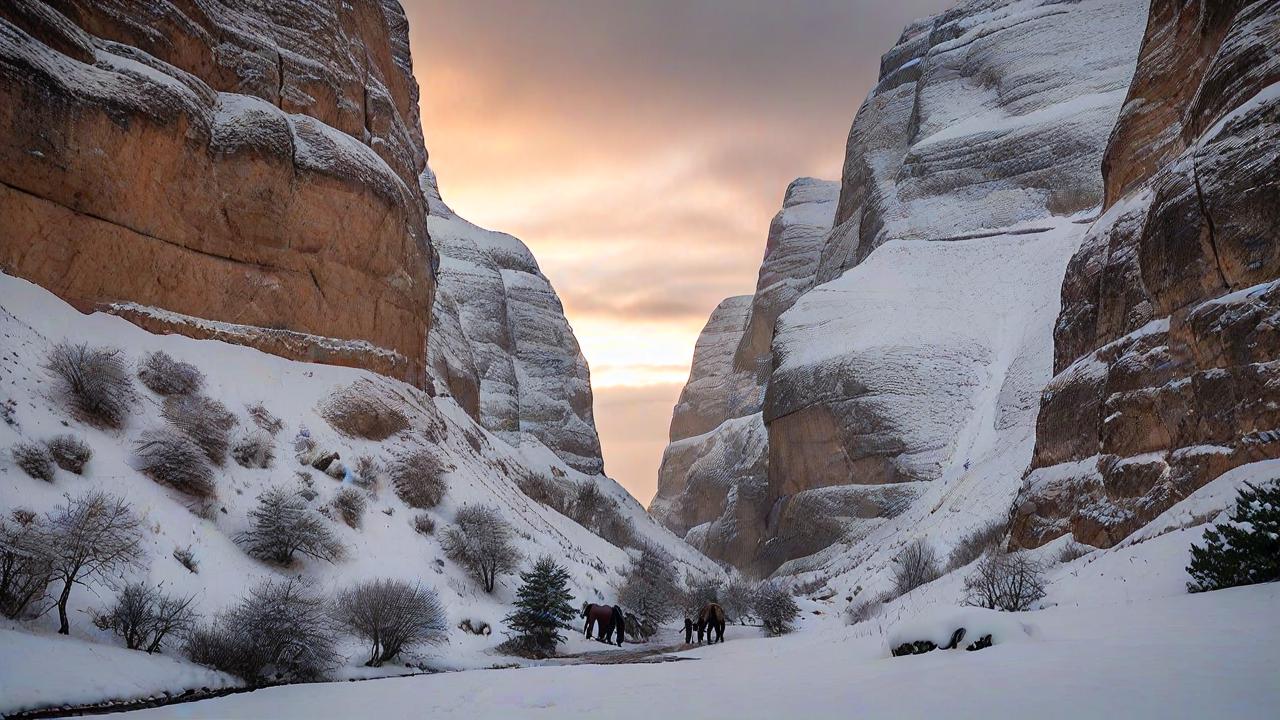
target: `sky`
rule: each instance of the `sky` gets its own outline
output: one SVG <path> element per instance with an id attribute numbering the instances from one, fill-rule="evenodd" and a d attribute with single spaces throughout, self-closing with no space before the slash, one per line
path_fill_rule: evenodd
<path id="1" fill-rule="evenodd" d="M 688 374 L 694 342 L 712 309 L 726 296 L 752 293 L 769 226 L 788 183 L 800 175 L 839 179 L 847 133 L 857 108 L 877 78 L 880 55 L 892 46 L 907 23 L 952 5 L 952 0 L 402 0 L 408 16 L 427 147 L 445 202 L 471 222 L 518 236 L 531 248 L 556 290 L 591 368 L 595 413 L 607 471 L 646 506 L 653 496 L 674 403 Z"/>

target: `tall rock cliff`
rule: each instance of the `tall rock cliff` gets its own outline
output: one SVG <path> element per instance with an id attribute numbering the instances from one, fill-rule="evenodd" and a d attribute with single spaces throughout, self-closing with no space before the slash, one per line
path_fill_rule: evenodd
<path id="1" fill-rule="evenodd" d="M 1280 457 L 1280 283 L 1280 55 L 1280 3 L 1269 1 L 1181 2 L 1154 0 L 1134 80 L 1105 156 L 1106 213 L 1091 227 L 1068 268 L 1062 290 L 1062 311 L 1055 328 L 1054 373 L 1040 408 L 1035 453 L 1018 510 L 1014 540 L 1033 547 L 1070 532 L 1079 542 L 1107 548 L 1225 471 L 1255 460 Z"/>
<path id="2" fill-rule="evenodd" d="M 1099 167 L 1133 72 L 1146 14 L 1143 0 L 973 0 L 910 26 L 883 59 L 879 83 L 863 104 L 851 128 L 832 230 L 817 243 L 816 261 L 805 265 L 795 293 L 767 333 L 744 331 L 741 347 L 761 348 L 759 336 L 770 335 L 769 351 L 738 353 L 735 371 L 757 370 L 764 396 L 750 438 L 750 471 L 717 478 L 718 485 L 733 488 L 718 508 L 703 508 L 712 500 L 686 490 L 698 478 L 686 448 L 694 441 L 674 437 L 666 458 L 656 509 L 668 525 L 714 554 L 761 574 L 830 546 L 872 548 L 895 527 L 941 521 L 935 511 L 945 507 L 968 522 L 1004 511 L 1031 457 L 1038 396 L 1052 372 L 1051 335 L 1064 268 L 1105 198 Z M 796 572 L 841 557 L 834 549 L 783 569 Z M 700 527 L 707 516 L 734 519 Z M 754 369 L 742 355 L 765 359 Z M 704 373 L 695 366 L 691 388 Z"/>

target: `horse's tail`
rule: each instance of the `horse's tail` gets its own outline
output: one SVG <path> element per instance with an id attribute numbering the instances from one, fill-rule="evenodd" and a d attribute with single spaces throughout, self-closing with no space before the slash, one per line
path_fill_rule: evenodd
<path id="1" fill-rule="evenodd" d="M 624 641 L 625 629 L 625 616 L 620 606 L 613 605 L 612 622 L 616 631 L 617 646 L 621 647 Z"/>

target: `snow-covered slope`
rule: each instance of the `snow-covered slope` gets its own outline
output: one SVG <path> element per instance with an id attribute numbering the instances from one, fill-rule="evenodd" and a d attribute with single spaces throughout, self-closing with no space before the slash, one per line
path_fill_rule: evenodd
<path id="1" fill-rule="evenodd" d="M 135 575 L 180 595 L 195 594 L 199 610 L 208 616 L 236 601 L 257 578 L 301 575 L 326 593 L 366 578 L 391 577 L 423 582 L 440 592 L 452 624 L 446 644 L 424 650 L 420 659 L 437 668 L 485 666 L 510 660 L 486 652 L 503 639 L 502 620 L 513 596 L 515 576 L 504 576 L 489 596 L 444 557 L 437 538 L 463 504 L 491 504 L 511 523 L 526 564 L 541 554 L 550 554 L 570 569 L 574 593 L 579 599 L 615 602 L 621 575 L 632 563 L 628 551 L 610 544 L 564 516 L 527 498 L 516 486 L 520 479 L 536 473 L 568 490 L 576 483 L 595 483 L 616 502 L 641 539 L 665 548 L 679 566 L 698 574 L 721 572 L 715 565 L 656 524 L 620 486 L 605 477 L 580 473 L 542 445 L 530 443 L 515 448 L 476 424 L 450 397 L 431 397 L 412 386 L 361 370 L 291 361 L 240 346 L 173 335 L 155 336 L 117 317 L 100 313 L 83 315 L 48 292 L 21 279 L 0 274 L 0 329 L 4 350 L 0 365 L 0 398 L 14 401 L 13 424 L 0 424 L 0 513 L 25 508 L 39 513 L 89 489 L 102 489 L 125 497 L 144 518 L 145 564 Z M 155 483 L 130 466 L 133 442 L 144 429 L 163 426 L 158 397 L 138 384 L 139 399 L 123 430 L 103 431 L 75 420 L 52 390 L 52 379 L 41 367 L 52 344 L 65 340 L 121 348 L 131 364 L 148 351 L 161 350 L 197 366 L 207 375 L 205 393 L 222 401 L 239 419 L 239 430 L 252 425 L 245 408 L 259 401 L 285 424 L 276 437 L 276 459 L 270 469 L 246 469 L 230 460 L 216 471 L 217 498 L 206 508 L 189 497 Z M 318 495 L 311 505 L 324 508 L 344 484 L 295 460 L 292 440 L 303 427 L 322 449 L 337 451 L 347 463 L 366 453 L 386 462 L 400 451 L 422 446 L 435 451 L 453 467 L 446 475 L 448 490 L 441 504 L 426 512 L 437 522 L 434 536 L 418 535 L 411 523 L 419 512 L 404 505 L 385 480 L 372 496 L 359 530 L 331 521 L 346 550 L 346 558 L 333 564 L 308 559 L 284 571 L 251 559 L 231 538 L 247 526 L 247 515 L 260 492 L 273 484 L 301 490 L 298 472 L 309 472 Z M 316 411 L 333 393 L 358 381 L 369 382 L 405 412 L 410 428 L 381 442 L 348 437 L 332 428 Z M 94 452 L 83 477 L 59 470 L 52 484 L 31 478 L 15 465 L 7 450 L 21 440 L 39 441 L 66 431 L 85 438 Z M 86 611 L 107 605 L 114 593 L 96 584 L 72 594 L 72 637 L 85 642 L 117 645 L 116 638 L 95 630 Z M 451 628 L 465 618 L 479 618 L 496 626 L 493 636 L 476 637 Z M 108 687 L 110 668 L 85 667 L 80 682 Z M 16 626 L 25 632 L 49 632 L 57 626 L 49 615 Z M 199 565 L 192 575 L 172 556 L 175 549 L 190 547 Z M 345 647 L 355 667 L 361 648 Z"/>

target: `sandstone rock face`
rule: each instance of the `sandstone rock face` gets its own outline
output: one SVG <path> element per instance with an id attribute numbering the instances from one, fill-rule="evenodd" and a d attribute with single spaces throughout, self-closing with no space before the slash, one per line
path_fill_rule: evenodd
<path id="1" fill-rule="evenodd" d="M 113 308 L 153 329 L 240 342 L 295 358 L 362 366 L 422 385 L 426 383 L 426 342 L 434 292 L 425 205 L 416 183 L 426 164 L 404 14 L 396 3 L 366 0 L 344 3 L 163 0 L 142 4 L 125 0 L 25 0 L 0 6 L 0 257 L 3 270 L 35 281 L 82 308 Z"/>
<path id="2" fill-rule="evenodd" d="M 1039 394 L 1052 373 L 1051 336 L 1065 266 L 1105 197 L 1100 165 L 1133 72 L 1145 19 L 1142 0 L 1088 0 L 1070 3 L 1029 0 L 973 0 L 910 26 L 882 61 L 880 82 L 860 109 L 850 131 L 834 224 L 774 321 L 767 352 L 756 335 L 745 331 L 735 369 L 761 374 L 766 451 L 734 498 L 734 541 L 717 543 L 740 548 L 733 562 L 756 573 L 797 572 L 870 554 L 898 528 L 941 522 L 933 512 L 944 506 L 961 515 L 999 514 L 1016 492 L 1032 451 Z M 676 532 L 706 519 L 660 489 L 660 514 Z M 687 450 L 674 443 L 667 457 L 676 473 L 689 462 Z M 690 534 L 706 548 L 718 529 L 714 523 Z M 837 541 L 849 552 L 817 552 Z M 693 483 L 667 482 L 678 493 Z M 761 304 L 769 304 L 762 272 Z M 748 495 L 754 512 L 741 509 Z"/>
<path id="3" fill-rule="evenodd" d="M 1132 89 L 1105 156 L 1107 211 L 1091 228 L 1069 266 L 1062 290 L 1062 311 L 1055 329 L 1055 376 L 1043 395 L 1032 470 L 1026 476 L 1014 538 L 1022 546 L 1037 546 L 1069 532 L 1078 541 L 1102 547 L 1112 545 L 1224 471 L 1245 463 L 1280 456 L 1280 341 L 1275 330 L 1280 309 L 1280 99 L 1280 61 L 1273 51 L 1280 39 L 1280 7 L 1274 2 L 1178 2 L 1155 0 Z"/>
<path id="4" fill-rule="evenodd" d="M 532 441 L 540 442 L 573 468 L 588 474 L 604 473 L 600 444 L 594 423 L 589 370 L 558 297 L 527 247 L 515 237 L 478 227 L 455 214 L 440 198 L 433 174 L 428 169 L 420 182 L 429 206 L 428 228 L 439 259 L 433 330 L 427 346 L 431 370 L 439 388 L 453 395 L 479 424 L 516 446 Z"/>

